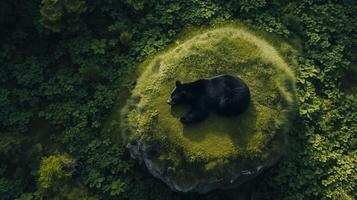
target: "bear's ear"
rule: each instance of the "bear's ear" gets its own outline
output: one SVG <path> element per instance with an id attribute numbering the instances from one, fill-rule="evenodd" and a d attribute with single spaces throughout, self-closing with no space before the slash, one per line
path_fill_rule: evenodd
<path id="1" fill-rule="evenodd" d="M 181 84 L 181 83 L 178 79 L 176 82 L 176 86 L 180 86 Z"/>

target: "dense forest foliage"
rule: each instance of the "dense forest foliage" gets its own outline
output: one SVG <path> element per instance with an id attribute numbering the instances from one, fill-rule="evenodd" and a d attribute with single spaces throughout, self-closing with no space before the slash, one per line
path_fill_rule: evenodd
<path id="1" fill-rule="evenodd" d="M 289 151 L 281 161 L 245 188 L 252 192 L 253 199 L 353 199 L 357 197 L 357 90 L 356 86 L 357 80 L 357 2 L 353 0 L 330 1 L 314 0 L 293 1 L 239 0 L 189 0 L 183 1 L 169 0 L 100 0 L 36 0 L 32 1 L 2 0 L 0 6 L 0 200 L 19 199 L 23 200 L 40 199 L 172 199 L 234 199 L 241 195 L 238 190 L 214 192 L 206 195 L 172 193 L 164 184 L 150 176 L 142 167 L 130 159 L 119 139 L 108 126 L 108 122 L 113 118 L 112 111 L 122 106 L 134 85 L 138 72 L 138 65 L 145 59 L 171 43 L 188 29 L 225 23 L 238 20 L 255 28 L 278 36 L 289 42 L 299 50 L 297 81 L 299 112 L 293 130 L 289 133 L 292 139 Z"/>

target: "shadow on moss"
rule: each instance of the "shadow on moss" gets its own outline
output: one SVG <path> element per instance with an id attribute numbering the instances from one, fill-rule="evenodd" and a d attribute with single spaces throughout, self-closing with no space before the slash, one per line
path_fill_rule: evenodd
<path id="1" fill-rule="evenodd" d="M 239 146 L 243 148 L 247 145 L 247 135 L 253 133 L 256 126 L 257 112 L 254 104 L 250 104 L 249 108 L 242 115 L 227 117 L 229 116 L 223 116 L 215 113 L 211 113 L 209 117 L 204 121 L 200 123 L 189 124 L 184 126 L 183 133 L 184 137 L 192 141 L 196 141 L 198 142 L 204 139 L 206 134 L 210 132 L 219 133 L 228 133 L 231 137 L 231 138 L 235 145 Z M 184 112 L 181 111 L 174 114 L 180 113 L 179 116 Z"/>

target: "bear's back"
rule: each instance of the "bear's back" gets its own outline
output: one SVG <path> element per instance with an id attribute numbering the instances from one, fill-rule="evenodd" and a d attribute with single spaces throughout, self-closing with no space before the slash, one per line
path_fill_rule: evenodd
<path id="1" fill-rule="evenodd" d="M 225 74 L 221 75 L 215 76 L 209 79 L 208 78 L 208 82 L 207 86 L 208 92 L 212 97 L 225 95 L 232 92 L 236 91 L 238 92 L 239 91 L 244 92 L 245 90 L 249 90 L 247 86 L 241 79 L 236 76 L 228 74 Z"/>
<path id="2" fill-rule="evenodd" d="M 209 79 L 214 83 L 223 84 L 231 88 L 240 87 L 247 87 L 245 83 L 239 77 L 229 74 L 224 74 L 216 76 L 215 76 Z"/>
<path id="3" fill-rule="evenodd" d="M 207 85 L 207 89 L 208 97 L 212 107 L 217 111 L 226 114 L 238 114 L 245 111 L 249 104 L 250 100 L 250 92 L 248 86 L 240 78 L 233 75 L 227 74 L 223 74 L 210 78 Z"/>

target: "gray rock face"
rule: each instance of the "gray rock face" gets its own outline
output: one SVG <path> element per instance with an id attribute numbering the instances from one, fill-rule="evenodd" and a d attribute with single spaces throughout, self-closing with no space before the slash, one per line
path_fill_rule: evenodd
<path id="1" fill-rule="evenodd" d="M 229 177 L 219 177 L 211 176 L 196 178 L 192 178 L 192 180 L 182 182 L 174 176 L 177 170 L 171 166 L 164 166 L 159 163 L 151 154 L 153 154 L 153 151 L 158 150 L 157 146 L 144 144 L 139 140 L 135 142 L 129 143 L 126 146 L 130 152 L 131 157 L 138 160 L 139 162 L 144 164 L 152 175 L 157 178 L 161 180 L 169 186 L 173 191 L 182 192 L 196 192 L 202 194 L 209 192 L 216 189 L 229 189 L 237 187 L 259 175 L 265 169 L 269 167 L 275 163 L 279 159 L 277 158 L 271 159 L 264 163 L 253 168 L 240 171 Z"/>

